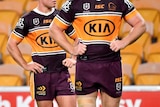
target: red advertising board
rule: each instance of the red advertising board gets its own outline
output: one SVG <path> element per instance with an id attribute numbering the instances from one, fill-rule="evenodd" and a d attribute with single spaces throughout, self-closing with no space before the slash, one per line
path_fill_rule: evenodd
<path id="1" fill-rule="evenodd" d="M 125 86 L 121 101 L 120 102 L 120 106 L 118 107 L 160 107 L 160 86 Z M 34 100 L 33 101 L 30 95 L 29 88 L 30 87 L 0 87 L 0 107 L 36 107 L 36 104 Z M 101 103 L 100 98 L 98 95 L 97 102 L 97 107 L 101 107 Z M 55 101 L 54 102 L 54 107 L 58 107 Z"/>

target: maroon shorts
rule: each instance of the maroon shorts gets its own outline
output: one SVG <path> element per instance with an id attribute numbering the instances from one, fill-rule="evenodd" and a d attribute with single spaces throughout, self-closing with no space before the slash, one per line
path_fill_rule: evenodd
<path id="1" fill-rule="evenodd" d="M 79 95 L 83 95 L 91 93 L 99 90 L 105 92 L 112 97 L 117 98 L 115 97 L 120 97 L 122 94 L 122 74 L 121 61 L 110 62 L 106 62 L 102 61 L 94 62 L 78 61 L 76 67 L 76 84 L 75 82 L 76 94 Z"/>
<path id="2" fill-rule="evenodd" d="M 70 76 L 68 71 L 64 71 L 60 72 L 48 72 L 50 73 L 46 72 L 37 74 L 32 73 L 31 78 L 32 79 L 30 79 L 32 83 L 30 85 L 32 97 L 37 100 L 53 100 L 56 96 L 61 95 L 74 95 L 75 93 L 74 87 L 71 81 Z"/>

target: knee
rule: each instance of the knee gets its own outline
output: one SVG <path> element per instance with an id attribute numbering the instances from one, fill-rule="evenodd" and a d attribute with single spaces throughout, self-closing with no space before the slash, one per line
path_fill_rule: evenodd
<path id="1" fill-rule="evenodd" d="M 96 97 L 91 96 L 87 96 L 83 95 L 82 96 L 78 96 L 77 99 L 78 103 L 78 107 L 96 107 Z"/>

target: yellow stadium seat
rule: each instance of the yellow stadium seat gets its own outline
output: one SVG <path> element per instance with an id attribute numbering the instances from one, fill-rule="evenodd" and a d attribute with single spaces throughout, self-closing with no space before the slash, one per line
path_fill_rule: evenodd
<path id="1" fill-rule="evenodd" d="M 2 33 L 0 33 L 0 42 L 1 40 L 0 45 L 0 52 L 2 52 L 2 48 L 5 43 L 7 42 L 8 38 L 8 36 L 6 34 Z"/>
<path id="2" fill-rule="evenodd" d="M 8 36 L 6 34 L 2 33 L 0 33 L 0 42 L 1 40 L 0 45 L 0 64 L 3 63 L 2 56 L 2 49 L 3 45 L 7 42 L 8 38 Z"/>
<path id="3" fill-rule="evenodd" d="M 0 67 L 0 86 L 23 86 L 24 78 L 23 71 L 23 67 L 22 69 L 19 65 L 13 64 L 1 64 Z"/>
<path id="4" fill-rule="evenodd" d="M 10 0 L 2 0 L 4 1 L 0 1 L 0 10 L 10 10 L 15 11 L 20 15 L 22 15 L 24 11 L 24 8 L 22 3 L 16 1 Z M 24 0 L 22 0 L 22 1 L 23 1 Z"/>
<path id="5" fill-rule="evenodd" d="M 22 5 L 23 9 L 23 12 L 25 8 L 27 3 L 29 0 L 4 0 L 7 1 L 12 1 L 18 3 L 20 3 Z"/>
<path id="6" fill-rule="evenodd" d="M 132 85 L 133 80 L 132 73 L 132 69 L 131 65 L 127 64 L 122 64 L 122 68 L 123 80 L 123 85 Z"/>
<path id="7" fill-rule="evenodd" d="M 157 43 L 150 44 L 146 50 L 145 53 L 146 57 L 146 61 L 149 62 L 160 62 L 160 42 L 155 42 Z"/>
<path id="8" fill-rule="evenodd" d="M 135 75 L 137 75 L 135 79 L 135 85 L 160 85 L 160 63 L 144 63 L 140 65 L 139 66 L 137 72 L 137 74 Z"/>
<path id="9" fill-rule="evenodd" d="M 144 8 L 148 9 L 146 8 L 151 9 L 156 9 L 160 11 L 160 5 L 159 7 L 160 0 L 132 0 L 132 2 L 135 6 L 137 9 L 141 8 L 145 9 Z"/>
<path id="10" fill-rule="evenodd" d="M 0 10 L 0 22 L 4 22 L 4 23 L 12 25 L 11 26 L 11 30 L 14 28 L 17 23 L 18 20 L 20 16 L 19 15 L 17 12 L 10 10 Z"/>
<path id="11" fill-rule="evenodd" d="M 149 32 L 146 32 L 142 34 L 140 38 L 135 41 L 135 45 L 137 43 L 143 47 L 143 50 L 142 48 L 143 51 L 143 55 L 145 50 L 146 50 L 147 46 L 151 44 L 152 40 L 152 38 Z M 122 39 L 129 34 L 129 32 L 132 28 L 131 27 L 128 23 L 124 22 L 124 21 L 123 19 L 121 26 L 119 34 L 119 38 Z M 145 60 L 145 57 L 142 58 Z"/>
<path id="12" fill-rule="evenodd" d="M 57 5 L 57 9 L 60 9 L 63 4 L 66 0 L 58 0 L 56 1 Z"/>
<path id="13" fill-rule="evenodd" d="M 143 47 L 137 43 L 134 43 L 121 50 L 122 63 L 124 64 L 128 64 L 131 65 L 133 74 L 134 77 L 137 70 L 138 66 L 138 65 L 142 63 L 143 51 L 142 52 L 143 48 Z"/>
<path id="14" fill-rule="evenodd" d="M 6 35 L 7 35 L 7 37 L 10 35 L 12 28 L 11 29 L 11 24 L 1 21 L 0 22 L 0 33 L 2 33 Z"/>
<path id="15" fill-rule="evenodd" d="M 157 30 L 159 29 L 160 17 L 159 11 L 154 9 L 138 9 L 138 10 L 145 20 L 146 21 L 146 25 L 147 27 L 146 32 L 148 32 L 152 37 L 157 38 L 158 34 L 159 31 Z"/>
<path id="16" fill-rule="evenodd" d="M 29 0 L 26 5 L 25 10 L 24 8 L 25 12 L 28 12 L 32 10 L 37 6 L 38 2 L 38 0 Z"/>
<path id="17" fill-rule="evenodd" d="M 159 28 L 160 18 L 159 11 L 154 9 L 137 9 L 145 20 L 146 21 L 146 25 L 147 27 L 146 32 L 150 34 L 149 35 L 153 37 L 157 37 L 157 36 L 159 32 Z M 123 38 L 125 36 L 124 33 L 128 33 L 131 29 L 131 26 L 123 20 L 121 25 L 120 34 L 119 32 L 120 38 Z"/>
<path id="18" fill-rule="evenodd" d="M 31 54 L 31 50 L 32 52 L 31 47 L 28 43 L 23 43 L 23 42 L 18 45 L 18 46 L 25 60 L 28 62 L 32 61 Z M 8 63 L 11 64 L 9 63 L 14 64 L 16 63 L 9 53 L 6 48 L 6 42 L 5 44 L 2 48 L 2 57 L 3 63 L 8 64 Z"/>
<path id="19" fill-rule="evenodd" d="M 22 41 L 18 46 L 20 50 L 22 53 L 22 55 L 27 62 L 31 62 L 32 61 L 31 52 L 32 51 L 30 46 L 24 39 L 25 42 Z M 2 60 L 3 64 L 17 64 L 15 61 L 8 52 L 6 48 L 6 45 L 7 41 L 6 41 L 3 46 L 2 49 L 2 53 L 1 51 L 2 55 Z M 25 70 L 24 69 L 24 73 L 23 71 L 25 77 L 25 81 L 26 79 L 25 84 L 28 85 L 29 83 L 29 78 L 30 72 Z"/>

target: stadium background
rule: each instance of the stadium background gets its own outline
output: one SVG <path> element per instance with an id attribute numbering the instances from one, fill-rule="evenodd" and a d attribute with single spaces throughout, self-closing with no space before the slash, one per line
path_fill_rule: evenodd
<path id="1" fill-rule="evenodd" d="M 124 93 L 121 100 L 120 107 L 160 107 L 160 103 L 158 100 L 160 97 L 160 37 L 160 0 L 130 0 L 141 14 L 144 18 L 146 22 L 147 28 L 146 32 L 133 44 L 129 46 L 121 51 L 122 56 L 123 70 L 123 75 Z M 19 17 L 23 14 L 33 9 L 36 5 L 38 0 L 0 0 L 0 107 L 23 107 L 36 107 L 35 102 L 31 98 L 29 92 L 29 72 L 24 70 L 19 66 L 15 62 L 8 53 L 6 49 L 6 45 L 9 35 L 11 31 L 15 26 Z M 25 59 L 29 62 L 31 61 L 31 49 L 28 43 L 24 40 L 19 46 Z M 132 28 L 128 24 L 123 21 L 121 25 L 121 29 L 119 34 L 119 38 L 122 38 L 130 32 L 128 31 Z M 74 74 L 75 72 L 74 67 L 69 69 L 71 74 L 72 81 L 74 81 Z M 65 0 L 57 0 L 57 8 L 61 7 Z M 97 107 L 101 107 L 100 103 L 100 96 L 98 96 L 97 101 Z M 56 104 L 55 102 L 55 107 L 57 107 Z"/>

